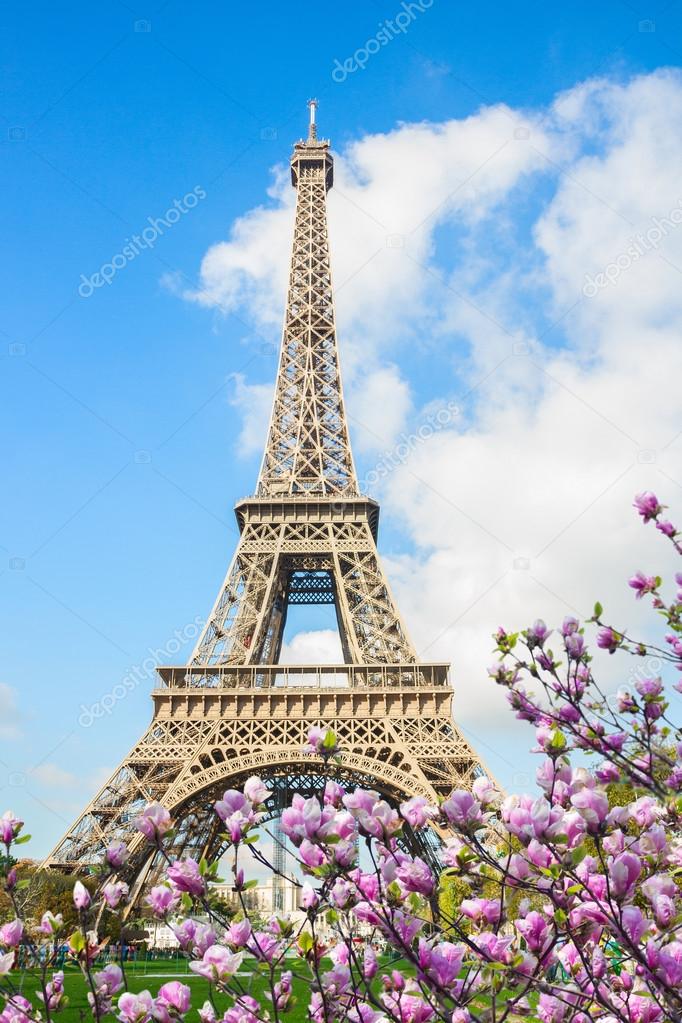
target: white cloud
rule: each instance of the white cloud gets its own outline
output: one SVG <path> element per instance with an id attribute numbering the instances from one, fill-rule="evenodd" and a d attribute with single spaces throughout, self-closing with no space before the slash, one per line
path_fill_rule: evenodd
<path id="1" fill-rule="evenodd" d="M 679 388 L 680 272 L 650 254 L 592 300 L 580 296 L 585 275 L 613 259 L 635 231 L 673 206 L 680 194 L 676 169 L 682 156 L 682 140 L 677 137 L 677 156 L 670 151 L 682 100 L 680 80 L 663 74 L 617 88 L 606 84 L 607 97 L 597 87 L 581 97 L 581 113 L 590 102 L 600 107 L 587 121 L 604 118 L 604 153 L 577 158 L 536 223 L 535 239 L 553 314 L 577 303 L 564 322 L 567 348 L 549 348 L 536 341 L 529 356 L 516 356 L 497 331 L 492 344 L 507 358 L 470 397 L 470 428 L 444 431 L 413 451 L 409 460 L 387 481 L 386 504 L 400 515 L 423 554 L 394 563 L 398 592 L 423 654 L 452 656 L 456 668 L 457 707 L 466 720 L 482 725 L 502 703 L 495 688 L 478 685 L 492 646 L 488 636 L 497 624 L 524 625 L 541 613 L 556 619 L 570 612 L 590 613 L 593 599 L 600 598 L 621 625 L 636 625 L 642 616 L 624 582 L 631 570 L 669 564 L 667 553 L 651 528 L 643 530 L 629 507 L 634 491 L 653 487 L 672 502 L 679 495 Z M 487 332 L 478 316 L 451 310 L 471 344 L 471 379 L 490 366 Z M 492 308 L 514 330 L 522 315 L 512 296 L 497 293 Z M 665 239 L 661 252 L 682 268 L 682 231 Z M 483 288 L 476 299 L 491 308 Z M 661 135 L 663 156 L 656 152 L 656 136 Z"/>
<path id="2" fill-rule="evenodd" d="M 233 392 L 229 400 L 231 405 L 239 410 L 242 420 L 242 426 L 236 447 L 241 456 L 246 458 L 263 451 L 265 445 L 273 398 L 273 382 L 262 384 L 249 384 L 243 374 L 237 372 L 231 376 L 234 383 Z"/>
<path id="3" fill-rule="evenodd" d="M 338 631 L 326 629 L 298 632 L 289 641 L 284 643 L 281 651 L 280 662 L 284 664 L 305 664 L 310 665 L 333 664 L 340 664 L 344 663 Z"/>
<path id="4" fill-rule="evenodd" d="M 402 126 L 389 133 L 362 138 L 338 158 L 329 212 L 341 342 L 350 412 L 378 435 L 399 433 L 417 403 L 406 382 L 418 371 L 423 401 L 445 393 L 459 401 L 463 415 L 410 450 L 409 457 L 388 476 L 381 494 L 384 516 L 403 527 L 409 553 L 386 559 L 404 616 L 423 657 L 453 660 L 456 714 L 484 745 L 529 747 L 525 726 L 506 731 L 502 743 L 489 741 L 495 729 L 512 722 L 500 695 L 484 676 L 491 654 L 490 634 L 499 623 L 521 627 L 540 614 L 554 621 L 571 612 L 587 613 L 598 597 L 619 625 L 640 628 L 642 607 L 633 603 L 624 581 L 635 568 L 665 570 L 668 555 L 652 529 L 640 526 L 629 506 L 635 490 L 656 489 L 667 503 L 680 505 L 680 334 L 682 323 L 682 227 L 667 230 L 657 244 L 590 299 L 583 294 L 586 274 L 595 275 L 626 251 L 634 238 L 680 205 L 682 76 L 664 71 L 623 82 L 592 80 L 562 94 L 552 109 L 523 114 L 503 107 L 485 108 L 463 121 Z M 291 193 L 278 178 L 274 208 L 254 210 L 238 223 L 229 242 L 209 252 L 204 263 L 200 301 L 243 310 L 252 301 L 257 324 L 268 329 L 280 320 L 291 225 Z M 506 781 L 516 756 L 507 756 L 508 765 L 492 763 Z M 291 646 L 296 656 L 314 641 L 296 637 Z"/>
<path id="5" fill-rule="evenodd" d="M 16 698 L 16 690 L 10 686 L 4 683 L 0 683 L 0 737 L 8 739 L 15 738 L 18 734 L 18 729 L 19 713 Z"/>
<path id="6" fill-rule="evenodd" d="M 347 409 L 355 446 L 359 452 L 372 452 L 381 451 L 394 444 L 405 424 L 411 408 L 411 402 L 409 384 L 401 376 L 397 366 L 389 365 L 377 369 L 363 378 L 358 379 L 351 393 Z"/>

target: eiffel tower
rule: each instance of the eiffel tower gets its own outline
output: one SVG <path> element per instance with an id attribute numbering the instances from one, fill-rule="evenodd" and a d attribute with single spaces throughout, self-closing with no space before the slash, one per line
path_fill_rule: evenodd
<path id="1" fill-rule="evenodd" d="M 420 662 L 396 606 L 377 554 L 378 503 L 360 492 L 349 440 L 339 367 L 325 200 L 334 180 L 329 141 L 316 137 L 316 101 L 310 101 L 309 137 L 296 143 L 291 160 L 291 181 L 297 192 L 293 246 L 281 350 L 269 432 L 255 495 L 237 502 L 235 510 L 241 536 L 222 588 L 188 664 L 158 668 L 151 725 L 43 864 L 69 873 L 89 868 L 112 840 L 126 840 L 132 855 L 125 869 L 134 899 L 154 878 L 159 865 L 131 823 L 146 803 L 156 799 L 170 810 L 176 825 L 173 853 L 215 858 L 222 854 L 221 824 L 211 805 L 226 788 L 241 786 L 252 773 L 267 779 L 274 791 L 271 816 L 276 818 L 294 791 L 311 792 L 324 775 L 376 788 L 392 803 L 418 794 L 433 799 L 470 784 L 482 768 L 479 760 L 452 720 L 449 664 Z M 290 605 L 334 605 L 344 664 L 278 664 Z M 342 766 L 311 759 L 301 752 L 311 725 L 331 726 L 343 751 Z"/>

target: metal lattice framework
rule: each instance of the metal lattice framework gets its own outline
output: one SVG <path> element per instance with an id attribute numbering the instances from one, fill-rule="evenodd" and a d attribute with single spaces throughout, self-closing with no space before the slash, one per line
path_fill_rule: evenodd
<path id="1" fill-rule="evenodd" d="M 214 857 L 222 853 L 221 825 L 211 805 L 224 788 L 241 785 L 254 772 L 273 782 L 273 813 L 287 793 L 310 784 L 311 764 L 301 753 L 310 725 L 332 726 L 344 751 L 343 766 L 328 766 L 327 773 L 377 788 L 393 803 L 412 795 L 445 796 L 455 785 L 469 787 L 482 765 L 452 720 L 448 664 L 420 663 L 396 607 L 377 554 L 378 504 L 359 493 L 344 411 L 335 327 L 326 217 L 326 194 L 334 178 L 329 143 L 316 137 L 313 100 L 309 137 L 295 145 L 290 167 L 297 194 L 293 250 L 281 354 L 267 444 L 255 496 L 238 502 L 235 509 L 240 531 L 238 546 L 217 600 L 187 666 L 160 668 L 151 726 L 52 852 L 43 865 L 71 871 L 89 867 L 113 839 L 126 839 L 133 853 L 125 869 L 135 896 L 155 875 L 158 865 L 131 823 L 147 801 L 159 800 L 173 813 L 177 826 L 173 852 Z M 334 603 L 344 659 L 343 665 L 278 665 L 289 605 Z"/>

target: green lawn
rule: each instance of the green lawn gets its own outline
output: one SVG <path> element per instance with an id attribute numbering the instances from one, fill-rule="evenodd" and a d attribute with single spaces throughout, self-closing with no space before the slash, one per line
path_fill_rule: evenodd
<path id="1" fill-rule="evenodd" d="M 209 984 L 207 980 L 189 971 L 187 960 L 155 960 L 150 962 L 140 961 L 126 964 L 126 971 L 129 990 L 136 992 L 146 989 L 155 995 L 163 984 L 171 980 L 180 980 L 191 987 L 193 1009 L 201 1007 L 209 995 Z M 65 969 L 65 990 L 69 1000 L 68 1007 L 55 1017 L 57 1023 L 79 1023 L 83 1018 L 91 1019 L 87 998 L 87 985 L 78 968 L 68 965 Z M 293 983 L 295 1004 L 287 1014 L 287 1023 L 303 1023 L 308 1017 L 306 1012 L 310 988 L 308 983 L 295 977 Z M 36 991 L 40 989 L 38 973 L 31 969 L 22 976 L 20 971 L 13 973 L 11 979 L 16 989 L 40 1007 L 40 1001 L 34 999 Z M 246 993 L 258 999 L 267 988 L 263 976 L 253 976 L 249 971 L 250 962 L 244 972 L 244 976 L 238 976 Z M 230 1003 L 230 999 L 217 993 L 214 1000 L 220 1016 Z M 293 957 L 290 961 L 292 970 L 303 965 Z"/>
<path id="2" fill-rule="evenodd" d="M 209 996 L 209 984 L 207 980 L 191 972 L 185 959 L 148 960 L 126 963 L 126 974 L 129 991 L 137 992 L 148 989 L 154 997 L 162 985 L 171 980 L 179 980 L 191 986 L 193 1011 L 200 1008 Z M 87 988 L 85 980 L 77 967 L 69 965 L 65 967 L 65 990 L 69 1000 L 68 1007 L 55 1016 L 55 1023 L 91 1023 L 92 1019 L 87 1001 Z M 286 1014 L 286 1023 L 306 1023 L 310 983 L 293 977 L 294 1003 Z M 41 1004 L 35 997 L 36 990 L 40 990 L 38 972 L 30 969 L 22 975 L 21 971 L 12 972 L 10 979 L 16 989 L 31 1000 L 39 1008 Z M 267 988 L 264 977 L 249 972 L 254 960 L 249 960 L 244 969 L 244 975 L 237 978 L 243 985 L 244 992 L 260 1000 Z M 395 961 L 382 955 L 375 985 L 379 985 L 381 975 L 396 966 L 406 975 L 414 974 L 413 968 L 403 961 Z M 219 1019 L 232 1000 L 223 995 L 213 994 Z M 284 967 L 305 972 L 307 968 L 293 956 Z M 5 977 L 0 992 L 5 993 L 8 987 Z M 197 1020 L 196 1012 L 192 1011 L 189 1020 Z M 332 964 L 325 959 L 323 966 L 327 968 Z M 266 1008 L 269 1000 L 264 998 L 262 1003 Z M 95 967 L 95 972 L 102 967 Z"/>

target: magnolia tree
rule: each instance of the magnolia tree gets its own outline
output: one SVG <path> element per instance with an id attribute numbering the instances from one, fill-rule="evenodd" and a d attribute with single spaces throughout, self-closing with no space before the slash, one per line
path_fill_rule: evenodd
<path id="1" fill-rule="evenodd" d="M 23 919 L 12 854 L 23 824 L 7 812 L 1 822 L 4 886 L 17 915 L 0 929 L 0 966 L 5 1004 L 0 1023 L 50 1020 L 64 1008 L 73 974 L 57 973 L 39 947 L 64 940 L 83 974 L 94 1019 L 114 1015 L 124 1023 L 175 1023 L 198 1012 L 201 1023 L 276 1021 L 293 1011 L 295 978 L 304 978 L 305 1005 L 295 1011 L 316 1023 L 461 1023 L 529 1018 L 547 1023 L 655 1023 L 682 1020 L 682 742 L 672 721 L 662 679 L 648 670 L 650 664 L 682 668 L 682 575 L 676 575 L 677 593 L 666 595 L 661 578 L 637 573 L 628 582 L 638 600 L 650 600 L 664 635 L 657 644 L 609 625 L 598 603 L 588 624 L 600 649 L 637 660 L 634 685 L 609 698 L 593 675 L 585 628 L 572 616 L 553 632 L 540 620 L 516 635 L 499 628 L 495 638 L 499 659 L 489 674 L 505 689 L 514 714 L 534 727 L 540 761 L 535 794 L 504 797 L 486 777 L 476 778 L 471 791 L 455 790 L 440 806 L 419 795 L 394 808 L 372 790 L 347 790 L 332 777 L 344 758 L 331 731 L 311 730 L 308 749 L 315 773 L 330 776 L 323 790 L 307 799 L 297 794 L 282 814 L 281 827 L 296 851 L 300 913 L 257 924 L 248 910 L 249 867 L 267 862 L 260 837 L 271 793 L 261 779 L 251 778 L 241 791 L 228 790 L 214 808 L 223 822 L 238 913 L 224 914 L 210 894 L 219 864 L 169 856 L 173 826 L 166 808 L 150 804 L 135 824 L 165 862 L 165 878 L 146 895 L 148 914 L 171 925 L 194 973 L 210 981 L 210 1000 L 192 1007 L 192 985 L 171 980 L 156 991 L 129 992 L 123 963 L 97 967 L 102 945 L 96 926 L 104 909 L 122 914 L 127 906 L 126 845 L 108 847 L 93 892 L 78 880 L 73 895 L 81 926 L 65 934 L 60 917 L 46 913 L 39 922 Z M 644 493 L 634 503 L 645 524 L 652 523 L 682 553 L 677 533 L 653 493 Z M 415 852 L 414 835 L 435 828 L 441 840 L 439 869 Z M 38 975 L 36 1000 L 21 995 L 15 963 L 22 945 L 21 960 Z M 459 900 L 438 898 L 456 883 L 468 896 Z M 391 966 L 381 966 L 376 946 L 393 953 Z"/>

